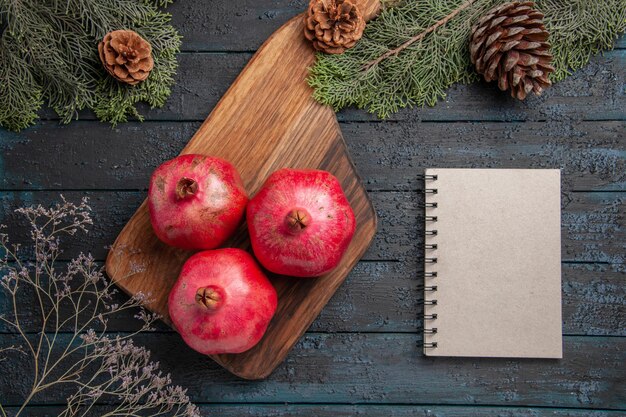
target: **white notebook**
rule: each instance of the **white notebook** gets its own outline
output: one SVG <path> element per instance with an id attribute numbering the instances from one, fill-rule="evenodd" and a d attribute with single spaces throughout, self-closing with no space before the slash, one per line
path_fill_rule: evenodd
<path id="1" fill-rule="evenodd" d="M 425 173 L 425 211 L 426 215 L 424 317 L 424 354 L 429 356 L 562 358 L 561 294 L 560 189 L 560 171 L 524 169 L 428 169 Z"/>

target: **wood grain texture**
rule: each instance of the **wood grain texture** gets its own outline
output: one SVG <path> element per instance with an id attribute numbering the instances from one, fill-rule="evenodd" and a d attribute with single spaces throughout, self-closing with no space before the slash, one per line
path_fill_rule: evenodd
<path id="1" fill-rule="evenodd" d="M 350 273 L 344 284 L 336 292 L 310 327 L 308 332 L 364 332 L 397 333 L 419 332 L 423 324 L 420 313 L 421 284 L 417 278 L 421 269 L 417 262 L 372 261 L 358 263 Z M 626 336 L 626 288 L 623 284 L 623 272 L 617 272 L 612 265 L 593 264 L 563 263 L 562 268 L 563 335 Z M 42 323 L 36 305 L 31 302 L 33 294 L 24 294 L 18 300 L 23 315 L 21 319 L 22 327 L 28 333 L 38 332 Z M 125 332 L 136 331 L 140 325 L 134 310 L 110 316 L 107 326 L 109 332 Z M 10 299 L 0 296 L 0 314 L 10 315 Z M 0 321 L 0 334 L 14 332 L 13 328 Z M 160 321 L 155 327 L 158 332 L 174 331 Z M 118 293 L 111 302 L 122 304 L 128 296 Z M 65 263 L 59 263 L 61 268 L 65 268 Z M 70 331 L 69 325 L 63 331 Z"/>
<path id="2" fill-rule="evenodd" d="M 268 37 L 276 27 L 302 11 L 308 4 L 308 0 L 240 0 L 235 7 L 227 0 L 213 0 L 210 8 L 203 7 L 203 0 L 188 0 L 173 3 L 167 10 L 173 14 L 173 24 L 180 29 L 183 36 L 183 50 L 190 51 L 231 51 L 256 50 L 264 39 Z M 626 47 L 626 40 L 622 37 L 616 41 L 616 47 Z"/>
<path id="3" fill-rule="evenodd" d="M 302 280 L 270 275 L 279 299 L 277 310 L 261 341 L 251 349 L 239 354 L 211 355 L 215 361 L 238 376 L 248 379 L 264 379 L 282 362 L 291 348 L 304 333 L 367 249 L 376 232 L 376 213 L 350 159 L 333 110 L 314 101 L 305 80 L 315 52 L 303 36 L 303 17 L 299 16 L 289 21 L 269 38 L 254 56 L 181 153 L 197 153 L 222 157 L 236 166 L 250 195 L 255 193 L 271 173 L 283 167 L 323 169 L 332 173 L 338 178 L 355 214 L 357 226 L 353 239 L 342 260 L 335 270 L 314 280 Z M 170 323 L 167 305 L 167 297 L 183 263 L 192 253 L 165 246 L 155 235 L 150 224 L 147 206 L 144 202 L 117 238 L 106 260 L 106 272 L 125 292 L 150 294 L 151 300 L 146 307 L 162 316 L 165 323 Z M 246 230 L 243 226 L 227 246 L 233 245 L 249 249 Z M 363 6 L 370 9 L 365 15 L 372 14 L 378 2 L 364 2 Z M 134 274 L 135 265 L 142 265 L 142 271 Z"/>
<path id="4" fill-rule="evenodd" d="M 428 358 L 420 354 L 420 334 L 306 334 L 296 345 L 292 352 L 267 380 L 251 382 L 238 378 L 205 357 L 188 349 L 177 333 L 153 334 L 145 333 L 134 338 L 136 343 L 148 347 L 164 369 L 175 370 L 174 382 L 185 386 L 192 401 L 208 401 L 222 403 L 349 403 L 378 404 L 432 404 L 435 397 L 439 405 L 476 405 L 539 406 L 621 410 L 626 410 L 626 378 L 622 365 L 626 360 L 626 338 L 604 337 L 564 337 L 564 355 L 562 360 L 485 358 Z M 30 385 L 28 364 L 15 361 L 0 376 L 0 385 L 7 388 L 4 394 L 4 404 L 16 405 Z M 60 404 L 71 391 L 71 385 L 61 385 L 35 399 L 35 404 Z M 16 343 L 12 335 L 0 338 L 0 347 Z"/>
<path id="5" fill-rule="evenodd" d="M 562 259 L 566 262 L 604 263 L 617 271 L 625 271 L 626 265 L 626 192 L 576 192 L 564 194 L 562 200 Z M 420 248 L 423 241 L 423 223 L 417 220 L 422 213 L 419 207 L 422 195 L 419 191 L 405 192 L 390 191 L 386 192 L 370 192 L 378 217 L 378 233 L 362 259 L 368 261 L 402 261 L 419 266 L 422 255 Z M 63 192 L 66 198 L 76 202 L 84 196 L 89 198 L 93 210 L 94 226 L 83 239 L 66 239 L 60 260 L 69 260 L 87 249 L 99 260 L 105 259 L 107 252 L 106 245 L 115 239 L 128 219 L 142 202 L 146 192 L 106 191 L 80 192 Z M 9 225 L 7 231 L 16 243 L 27 245 L 29 241 L 29 230 L 23 217 L 13 211 L 16 207 L 38 203 L 48 206 L 59 199 L 56 191 L 46 192 L 0 192 L 0 204 L 5 215 L 0 221 Z M 31 256 L 25 251 L 24 256 Z"/>
<path id="6" fill-rule="evenodd" d="M 614 50 L 592 58 L 590 64 L 577 71 L 571 76 L 547 89 L 540 97 L 530 96 L 522 102 L 502 93 L 493 83 L 478 82 L 468 85 L 455 85 L 446 92 L 446 97 L 433 107 L 406 109 L 390 116 L 389 120 L 398 121 L 418 118 L 423 121 L 450 121 L 457 120 L 490 121 L 536 121 L 561 119 L 565 117 L 574 120 L 613 120 L 626 118 L 626 92 L 623 87 L 626 80 L 626 50 Z M 234 53 L 184 53 L 179 56 L 179 66 L 176 84 L 172 87 L 172 93 L 164 107 L 152 109 L 145 105 L 139 105 L 140 112 L 148 121 L 203 121 L 249 60 L 253 53 L 238 52 Z M 379 121 L 375 116 L 353 108 L 347 108 L 337 114 L 339 121 Z M 95 114 L 84 110 L 80 115 L 80 120 L 95 120 Z M 59 119 L 53 112 L 46 109 L 41 116 L 46 119 Z"/>
<path id="7" fill-rule="evenodd" d="M 426 123 L 415 120 L 393 123 L 340 123 L 341 129 L 353 161 L 368 190 L 417 190 L 422 186 L 417 179 L 416 173 L 428 166 L 448 167 L 505 168 L 562 168 L 563 191 L 626 191 L 626 121 L 578 121 L 565 118 L 544 122 L 459 122 Z M 107 125 L 88 122 L 75 122 L 69 126 L 61 126 L 53 122 L 44 122 L 37 127 L 18 134 L 0 131 L 0 188 L 6 190 L 44 189 L 49 190 L 79 189 L 146 190 L 151 172 L 162 162 L 177 155 L 198 127 L 199 123 L 127 123 L 113 130 Z"/>
<path id="8" fill-rule="evenodd" d="M 391 406 L 379 405 L 353 405 L 331 404 L 324 405 L 258 404 L 243 405 L 237 404 L 198 404 L 202 416 L 237 417 L 342 417 L 456 417 L 602 417 L 623 417 L 623 411 L 562 409 L 556 408 L 510 407 L 433 406 L 395 405 Z M 62 410 L 62 406 L 41 406 L 31 410 L 29 416 L 34 417 L 57 417 Z M 100 417 L 111 408 L 104 406 L 96 406 L 85 417 Z M 7 407 L 9 416 L 17 412 L 17 407 Z"/>

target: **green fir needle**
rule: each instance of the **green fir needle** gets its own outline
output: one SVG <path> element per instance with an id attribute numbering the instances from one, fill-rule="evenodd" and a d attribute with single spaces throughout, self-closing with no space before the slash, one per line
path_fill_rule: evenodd
<path id="1" fill-rule="evenodd" d="M 404 107 L 432 105 L 445 96 L 446 90 L 455 83 L 468 83 L 478 79 L 470 63 L 468 43 L 472 24 L 488 10 L 506 0 L 404 0 L 383 2 L 391 6 L 385 8 L 377 19 L 367 25 L 364 36 L 355 47 L 340 55 L 318 54 L 316 62 L 310 71 L 308 82 L 314 89 L 314 99 L 337 110 L 353 105 L 385 118 Z M 536 6 L 545 16 L 544 22 L 549 33 L 556 71 L 550 76 L 553 82 L 561 81 L 573 71 L 587 64 L 592 55 L 612 47 L 618 35 L 626 30 L 626 0 L 591 1 L 587 0 L 536 0 Z"/>
<path id="2" fill-rule="evenodd" d="M 176 57 L 181 43 L 180 36 L 170 24 L 170 15 L 157 9 L 166 5 L 172 0 L 73 0 L 69 1 L 13 0 L 0 0 L 0 45 L 0 125 L 16 132 L 31 125 L 38 119 L 37 112 L 45 102 L 67 123 L 76 118 L 81 109 L 92 109 L 100 120 L 115 124 L 126 121 L 130 116 L 142 119 L 136 108 L 138 102 L 146 102 L 152 107 L 162 106 L 170 93 L 177 67 Z M 146 81 L 136 86 L 121 84 L 109 76 L 103 68 L 98 55 L 97 46 L 106 33 L 119 29 L 131 29 L 138 33 L 152 45 L 155 67 Z"/>

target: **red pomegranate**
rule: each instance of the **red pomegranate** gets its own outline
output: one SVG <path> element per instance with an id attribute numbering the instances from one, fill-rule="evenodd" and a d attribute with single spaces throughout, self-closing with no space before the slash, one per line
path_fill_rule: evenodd
<path id="1" fill-rule="evenodd" d="M 329 172 L 316 170 L 283 169 L 272 173 L 258 193 L 250 200 L 247 211 L 247 219 L 253 250 L 260 263 L 270 271 L 280 274 L 302 277 L 315 277 L 331 271 L 338 265 L 352 238 L 355 230 L 355 216 L 338 180 Z"/>
<path id="2" fill-rule="evenodd" d="M 199 252 L 188 259 L 184 265 L 177 281 L 169 294 L 168 305 L 170 317 L 174 325 L 186 343 L 195 350 L 203 354 L 240 353 L 252 348 L 262 337 L 277 307 L 277 295 L 275 290 L 251 255 L 241 249 L 229 248 Z"/>
<path id="3" fill-rule="evenodd" d="M 148 199 L 151 223 L 156 234 L 166 244 L 185 249 L 211 249 L 222 245 L 234 232 L 242 220 L 248 198 L 239 174 L 229 162 L 219 158 L 194 154 L 188 154 L 179 156 L 164 163 L 155 170 L 151 178 L 148 195 Z"/>

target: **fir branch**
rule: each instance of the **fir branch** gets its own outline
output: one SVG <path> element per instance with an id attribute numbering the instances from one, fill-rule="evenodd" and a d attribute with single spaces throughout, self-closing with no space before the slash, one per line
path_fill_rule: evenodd
<path id="1" fill-rule="evenodd" d="M 367 70 L 373 66 L 378 64 L 390 56 L 396 55 L 414 43 L 423 39 L 427 35 L 446 23 L 453 18 L 463 10 L 472 5 L 475 0 L 468 0 L 452 12 L 422 32 L 406 41 L 401 45 L 387 52 L 374 60 L 367 62 L 364 66 L 363 70 Z"/>
<path id="2" fill-rule="evenodd" d="M 626 1 L 620 0 L 587 1 L 583 0 L 568 1 L 558 0 L 537 0 L 537 7 L 545 13 L 545 24 L 550 34 L 549 42 L 551 43 L 554 60 L 555 72 L 550 76 L 553 82 L 559 81 L 570 75 L 574 71 L 586 65 L 592 56 L 604 50 L 612 49 L 619 34 L 623 34 L 626 29 Z"/>
<path id="3" fill-rule="evenodd" d="M 14 130 L 19 130 L 30 126 L 38 117 L 37 112 L 43 103 L 42 97 L 43 93 L 41 88 L 35 80 L 26 63 L 16 58 L 15 52 L 18 48 L 14 41 L 3 36 L 0 40 L 0 98 L 0 125 L 10 126 Z"/>
<path id="4" fill-rule="evenodd" d="M 143 119 L 136 109 L 136 104 L 140 102 L 146 102 L 151 108 L 160 107 L 164 105 L 171 92 L 170 87 L 174 82 L 174 77 L 177 67 L 176 55 L 180 44 L 180 37 L 173 27 L 169 25 L 170 15 L 162 13 L 154 15 L 149 15 L 142 21 L 138 22 L 134 30 L 151 43 L 153 50 L 154 67 L 148 79 L 131 89 L 109 77 L 104 77 L 97 89 L 97 99 L 93 109 L 100 120 L 111 122 L 114 126 L 118 123 L 127 121 L 130 116 L 142 121 Z"/>
<path id="5" fill-rule="evenodd" d="M 141 100 L 153 107 L 162 106 L 170 93 L 177 67 L 176 56 L 180 46 L 180 36 L 170 24 L 171 16 L 156 9 L 169 4 L 171 0 L 68 0 L 64 2 L 32 0 L 0 0 L 0 22 L 6 22 L 6 28 L 0 39 L 0 94 L 4 99 L 0 104 L 0 126 L 19 131 L 35 122 L 39 108 L 45 102 L 67 123 L 76 118 L 81 109 L 92 109 L 99 119 L 114 124 L 125 121 L 130 117 L 141 118 L 136 106 Z M 119 29 L 130 29 L 136 31 L 152 45 L 155 66 L 148 79 L 140 85 L 130 86 L 112 79 L 105 71 L 98 56 L 97 45 L 107 32 Z"/>
<path id="6" fill-rule="evenodd" d="M 309 83 L 314 89 L 314 99 L 337 110 L 347 106 L 354 105 L 384 118 L 404 107 L 432 105 L 445 96 L 446 89 L 456 83 L 468 83 L 478 78 L 470 64 L 468 44 L 472 24 L 490 8 L 508 0 L 441 0 L 406 0 L 398 4 L 387 0 L 379 17 L 367 25 L 364 36 L 355 47 L 340 55 L 318 54 L 317 61 L 310 71 Z M 609 0 L 591 3 L 587 0 L 536 0 L 537 8 L 544 13 L 546 26 L 549 31 L 556 72 L 551 75 L 552 81 L 559 81 L 588 62 L 592 54 L 611 47 L 619 33 L 623 33 L 626 27 L 626 3 L 622 0 Z"/>

